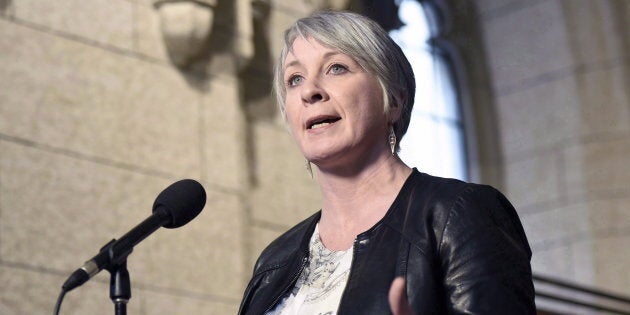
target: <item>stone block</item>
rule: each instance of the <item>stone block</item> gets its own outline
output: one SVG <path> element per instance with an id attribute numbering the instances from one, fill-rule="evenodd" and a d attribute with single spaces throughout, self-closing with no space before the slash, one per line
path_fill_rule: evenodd
<path id="1" fill-rule="evenodd" d="M 595 264 L 596 260 L 595 255 L 595 251 L 593 244 L 592 238 L 588 238 L 583 240 L 577 241 L 571 244 L 571 256 L 567 258 L 573 262 L 573 275 L 570 280 L 573 282 L 591 286 L 595 284 L 596 275 L 595 272 L 596 268 Z"/>
<path id="2" fill-rule="evenodd" d="M 486 15 L 491 14 L 500 10 L 504 10 L 507 8 L 512 7 L 522 1 L 518 0 L 478 0 L 473 3 L 476 7 L 478 14 L 482 16 Z M 511 9 L 508 13 L 512 11 Z"/>
<path id="3" fill-rule="evenodd" d="M 49 314 L 53 312 L 56 300 L 62 285 L 66 277 L 47 273 L 4 266 L 0 266 L 0 278 L 3 284 L 0 288 L 0 313 L 6 315 L 37 314 Z M 113 314 L 114 306 L 109 297 L 109 285 L 108 281 L 91 281 L 67 294 L 63 301 L 60 314 Z M 132 286 L 132 298 L 127 309 L 130 314 L 140 314 L 139 302 L 135 298 L 134 288 Z"/>
<path id="4" fill-rule="evenodd" d="M 630 274 L 627 267 L 630 266 L 630 252 L 628 246 L 630 239 L 627 234 L 616 237 L 604 238 L 595 239 L 594 244 L 594 258 L 596 271 L 596 285 L 601 288 L 627 296 L 630 294 L 630 288 L 627 283 L 630 283 Z"/>
<path id="5" fill-rule="evenodd" d="M 136 282 L 155 287 L 186 291 L 194 293 L 211 294 L 227 299 L 240 300 L 244 289 L 244 283 L 251 271 L 246 271 L 243 224 L 244 218 L 243 207 L 237 196 L 213 191 L 207 189 L 207 203 L 201 214 L 187 225 L 175 230 L 161 230 L 137 246 L 133 259 L 129 263 L 129 268 L 134 270 Z"/>
<path id="6" fill-rule="evenodd" d="M 136 24 L 135 24 L 137 36 L 137 51 L 142 54 L 167 62 L 169 59 L 160 28 L 160 21 L 158 11 L 152 6 L 153 0 L 148 3 L 135 4 L 136 8 L 134 12 Z"/>
<path id="7" fill-rule="evenodd" d="M 594 231 L 602 232 L 603 234 L 618 233 L 625 230 L 630 229 L 630 214 L 629 210 L 630 202 L 630 194 L 623 198 L 613 198 L 601 200 L 593 200 L 588 203 L 589 211 L 589 223 Z"/>
<path id="8" fill-rule="evenodd" d="M 58 155 L 6 142 L 0 142 L 0 190 L 0 207 L 3 219 L 0 223 L 0 256 L 5 261 L 49 268 L 69 273 L 95 254 L 103 244 L 122 235 L 150 215 L 153 199 L 172 181 L 152 177 L 135 172 Z M 135 281 L 153 286 L 187 290 L 236 298 L 242 294 L 244 261 L 242 227 L 243 217 L 242 206 L 236 196 L 209 190 L 206 210 L 186 226 L 176 230 L 159 230 L 136 247 L 129 260 L 129 268 Z"/>
<path id="9" fill-rule="evenodd" d="M 142 297 L 141 301 L 132 301 L 131 303 L 141 302 L 141 311 L 137 314 L 150 315 L 194 314 L 222 315 L 227 314 L 237 314 L 240 301 L 240 298 L 230 302 L 219 300 L 219 301 L 208 298 L 204 298 L 195 296 L 187 296 L 171 295 L 167 293 L 159 293 L 141 290 Z"/>
<path id="10" fill-rule="evenodd" d="M 561 279 L 571 279 L 573 275 L 572 273 L 573 263 L 571 259 L 572 258 L 570 245 L 546 250 L 535 250 L 533 254 L 531 262 L 532 270 L 535 273 Z"/>
<path id="11" fill-rule="evenodd" d="M 156 178 L 109 166 L 102 165 L 4 141 L 0 145 L 0 207 L 2 214 L 0 225 L 0 256 L 5 261 L 41 266 L 57 270 L 71 271 L 98 252 L 101 246 L 113 238 L 118 237 L 151 214 L 152 203 L 159 192 L 169 184 L 168 180 Z"/>
<path id="12" fill-rule="evenodd" d="M 318 9 L 320 10 L 325 8 L 321 7 L 325 4 L 325 1 L 318 1 L 320 0 L 312 1 L 302 1 L 280 0 L 271 0 L 270 2 L 273 9 L 279 11 L 283 12 L 286 14 L 296 16 L 300 14 L 306 16 Z"/>
<path id="13" fill-rule="evenodd" d="M 251 275 L 257 259 L 262 251 L 274 240 L 284 232 L 284 230 L 281 231 L 274 229 L 267 228 L 263 227 L 253 226 L 251 228 L 252 234 L 250 240 L 250 242 L 252 245 L 251 255 L 249 263 L 250 268 L 245 270 L 250 272 L 248 273 Z"/>
<path id="14" fill-rule="evenodd" d="M 3 87 L 0 91 L 0 132 L 12 136 L 116 163 L 123 163 L 184 177 L 195 177 L 200 166 L 200 146 L 198 120 L 199 106 L 199 92 L 190 86 L 180 74 L 170 68 L 111 53 L 107 51 L 43 33 L 4 21 L 0 21 L 0 33 L 3 40 L 0 44 L 0 49 L 3 53 L 0 64 L 3 70 L 0 76 Z"/>
<path id="15" fill-rule="evenodd" d="M 287 12 L 278 8 L 273 8 L 270 14 L 269 23 L 269 29 L 267 33 L 271 57 L 274 63 L 280 55 L 281 49 L 284 44 L 284 31 L 294 23 L 298 19 L 301 17 L 292 12 Z M 303 15 L 304 16 L 308 15 L 305 12 Z"/>
<path id="16" fill-rule="evenodd" d="M 598 69 L 577 75 L 575 78 L 580 115 L 580 124 L 579 132 L 581 135 L 588 136 L 593 134 L 630 132 L 630 91 L 628 87 L 630 83 L 627 75 L 630 65 L 630 59 L 628 62 L 616 64 L 609 67 Z"/>
<path id="17" fill-rule="evenodd" d="M 592 233 L 589 217 L 589 209 L 587 205 L 579 204 L 532 214 L 521 215 L 521 219 L 529 242 L 534 251 L 546 250 L 550 248 L 554 248 L 561 244 L 574 241 Z"/>
<path id="18" fill-rule="evenodd" d="M 91 1 L 73 0 L 44 1 L 32 0 L 20 0 L 13 3 L 16 18 L 36 24 L 53 31 L 61 32 L 87 40 L 128 50 L 133 49 L 133 31 L 132 2 L 123 0 L 95 0 Z"/>
<path id="19" fill-rule="evenodd" d="M 256 183 L 251 199 L 252 215 L 253 219 L 286 226 L 287 228 L 299 222 L 320 209 L 320 194 L 314 179 L 310 178 L 305 167 L 305 161 L 287 131 L 281 126 L 271 123 L 261 123 L 254 124 L 255 167 Z"/>
<path id="20" fill-rule="evenodd" d="M 11 0 L 0 0 L 0 16 L 13 17 L 14 15 L 14 8 Z"/>
<path id="21" fill-rule="evenodd" d="M 492 77 L 495 91 L 500 94 L 505 93 L 524 84 L 525 79 L 530 81 L 534 78 L 550 72 L 566 68 L 574 64 L 566 38 L 567 32 L 561 5 L 559 1 L 541 1 L 535 4 L 496 18 L 484 21 L 482 27 Z"/>
<path id="22" fill-rule="evenodd" d="M 568 31 L 567 36 L 572 49 L 571 50 L 577 64 L 591 64 L 609 60 L 627 59 L 623 38 L 627 38 L 630 34 L 628 30 L 623 28 L 624 8 L 625 6 L 626 13 L 630 12 L 630 4 L 625 1 L 561 1 Z M 627 20 L 627 13 L 625 17 Z"/>
<path id="23" fill-rule="evenodd" d="M 203 154 L 204 171 L 205 179 L 213 184 L 232 189 L 241 189 L 247 185 L 246 123 L 243 111 L 239 104 L 238 86 L 236 81 L 224 80 L 215 77 L 210 83 L 209 91 L 202 96 L 202 106 L 200 118 L 203 120 L 200 132 Z"/>
<path id="24" fill-rule="evenodd" d="M 37 314 L 47 314 L 53 311 L 56 299 L 65 277 L 37 271 L 0 266 L 0 278 L 4 282 L 0 290 L 0 313 L 6 315 Z M 129 314 L 151 315 L 170 314 L 237 314 L 240 298 L 224 299 L 196 294 L 179 290 L 160 290 L 155 288 L 147 289 L 135 282 L 133 270 L 131 270 L 132 284 L 132 297 L 126 307 Z M 98 280 L 93 279 L 89 282 L 67 294 L 62 305 L 61 314 L 89 314 L 102 315 L 111 314 L 115 311 L 113 304 L 109 297 L 109 276 L 105 277 L 97 276 Z"/>
<path id="25" fill-rule="evenodd" d="M 142 54 L 170 63 L 171 62 L 163 37 L 161 26 L 161 22 L 158 10 L 153 6 L 154 0 L 142 1 L 136 6 L 136 13 L 137 51 Z M 223 13 L 215 9 L 214 13 L 215 23 L 213 23 L 209 36 L 215 38 L 215 41 L 210 43 L 210 47 L 203 48 L 206 50 L 212 50 L 212 54 L 217 54 L 217 52 L 226 53 L 232 55 L 228 57 L 233 58 L 233 53 L 240 47 L 244 47 L 251 44 L 251 35 L 243 33 L 246 30 L 239 30 L 232 25 L 224 24 L 228 21 L 217 21 L 216 19 Z M 212 73 L 228 72 L 228 74 L 233 75 L 234 71 L 223 71 L 215 66 L 225 66 L 220 60 L 218 65 L 209 67 Z M 200 53 L 207 57 L 207 51 Z M 218 57 L 214 59 L 219 59 L 222 57 Z"/>
<path id="26" fill-rule="evenodd" d="M 561 192 L 559 184 L 562 177 L 560 176 L 557 155 L 554 151 L 545 151 L 538 155 L 529 158 L 512 161 L 506 159 L 505 163 L 504 182 L 506 186 L 505 193 L 516 208 L 521 211 L 527 211 L 529 210 L 538 211 L 542 210 L 535 207 L 542 204 L 556 201 L 560 198 Z"/>
<path id="27" fill-rule="evenodd" d="M 578 103 L 580 102 L 573 78 L 566 78 L 497 98 L 497 110 L 501 144 L 504 156 L 509 160 L 520 158 L 524 155 L 533 154 L 529 151 L 540 150 L 544 148 L 552 148 L 560 144 L 565 140 L 575 136 L 580 128 L 580 115 Z"/>
<path id="28" fill-rule="evenodd" d="M 593 142 L 573 145 L 564 150 L 564 158 L 565 164 L 564 171 L 567 190 L 569 196 L 580 197 L 584 198 L 595 197 L 599 194 L 604 194 L 622 192 L 627 192 L 630 181 L 630 173 L 628 170 L 628 158 L 630 155 L 630 137 L 622 135 L 615 137 L 608 137 L 603 136 Z"/>

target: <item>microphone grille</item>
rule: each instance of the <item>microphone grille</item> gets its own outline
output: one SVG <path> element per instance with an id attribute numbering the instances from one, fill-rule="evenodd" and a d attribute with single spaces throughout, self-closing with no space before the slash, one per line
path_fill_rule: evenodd
<path id="1" fill-rule="evenodd" d="M 157 197 L 153 205 L 153 213 L 159 210 L 168 213 L 172 220 L 164 225 L 165 228 L 176 228 L 185 225 L 197 216 L 201 211 L 205 205 L 206 199 L 206 193 L 202 185 L 196 181 L 191 179 L 183 179 L 172 184 L 162 191 Z"/>

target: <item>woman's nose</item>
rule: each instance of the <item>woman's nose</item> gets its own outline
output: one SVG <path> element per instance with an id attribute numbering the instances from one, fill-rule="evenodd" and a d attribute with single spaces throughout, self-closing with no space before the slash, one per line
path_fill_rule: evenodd
<path id="1" fill-rule="evenodd" d="M 321 87 L 317 82 L 312 81 L 307 83 L 303 86 L 302 95 L 302 100 L 307 104 L 313 104 L 324 101 L 328 100 L 329 96 L 326 91 L 326 90 Z"/>

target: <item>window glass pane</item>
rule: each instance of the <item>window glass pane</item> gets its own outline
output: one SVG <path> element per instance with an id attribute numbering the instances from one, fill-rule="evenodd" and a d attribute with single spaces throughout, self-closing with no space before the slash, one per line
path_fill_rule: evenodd
<path id="1" fill-rule="evenodd" d="M 439 176 L 459 178 L 465 180 L 467 172 L 466 168 L 463 132 L 460 110 L 454 89 L 453 81 L 448 70 L 448 66 L 441 57 L 428 45 L 431 34 L 425 13 L 419 2 L 414 0 L 402 0 L 400 4 L 399 15 L 405 26 L 390 33 L 393 39 L 400 45 L 410 62 L 415 73 L 417 86 L 414 107 L 408 132 L 402 140 L 400 156 L 407 164 L 424 172 Z"/>

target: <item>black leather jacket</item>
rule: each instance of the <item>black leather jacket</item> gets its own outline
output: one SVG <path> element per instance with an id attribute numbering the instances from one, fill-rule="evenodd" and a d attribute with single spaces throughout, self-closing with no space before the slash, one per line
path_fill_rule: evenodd
<path id="1" fill-rule="evenodd" d="M 406 277 L 409 303 L 418 315 L 435 314 L 535 314 L 534 293 L 530 265 L 531 251 L 517 214 L 507 199 L 492 187 L 465 183 L 456 180 L 433 177 L 414 170 L 403 186 L 397 197 L 383 219 L 367 231 L 358 235 L 355 241 L 350 275 L 337 314 L 391 314 L 388 302 L 388 291 L 395 276 Z M 273 242 L 260 255 L 240 306 L 239 314 L 263 314 L 274 306 L 293 286 L 308 260 L 309 241 L 320 216 L 319 212 L 287 231 Z"/>

